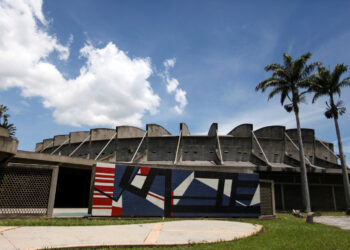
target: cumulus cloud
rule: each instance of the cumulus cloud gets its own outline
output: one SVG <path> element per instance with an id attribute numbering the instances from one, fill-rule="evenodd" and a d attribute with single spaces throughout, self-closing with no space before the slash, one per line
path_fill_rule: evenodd
<path id="1" fill-rule="evenodd" d="M 73 40 L 73 35 L 69 39 L 66 46 L 60 44 L 56 37 L 49 34 L 44 30 L 48 24 L 42 12 L 42 0 L 21 1 L 5 0 L 0 3 L 0 91 L 13 87 L 21 88 L 21 94 L 25 97 L 40 97 L 45 107 L 53 109 L 53 116 L 58 123 L 76 126 L 87 125 L 108 125 L 112 126 L 126 124 L 138 126 L 142 125 L 141 120 L 145 112 L 156 113 L 160 102 L 159 96 L 154 93 L 150 84 L 147 80 L 152 73 L 150 58 L 131 58 L 114 44 L 109 42 L 104 48 L 97 48 L 88 43 L 80 51 L 81 56 L 86 58 L 86 62 L 80 70 L 80 75 L 73 79 L 65 79 L 54 64 L 47 62 L 47 58 L 52 52 L 57 51 L 59 60 L 65 60 L 69 58 L 69 47 Z"/>
<path id="2" fill-rule="evenodd" d="M 163 72 L 162 76 L 167 83 L 166 87 L 169 94 L 175 94 L 175 100 L 177 103 L 174 107 L 175 112 L 179 114 L 182 114 L 185 108 L 188 103 L 186 96 L 186 91 L 178 87 L 179 83 L 177 79 L 172 77 L 170 77 L 169 70 L 169 69 L 174 67 L 176 62 L 176 58 L 171 58 L 173 59 L 168 59 L 163 62 L 165 69 L 164 74 Z"/>

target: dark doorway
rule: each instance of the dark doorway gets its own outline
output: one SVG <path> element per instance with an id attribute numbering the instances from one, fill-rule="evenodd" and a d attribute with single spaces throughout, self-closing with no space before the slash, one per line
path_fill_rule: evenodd
<path id="1" fill-rule="evenodd" d="M 87 170 L 70 168 L 66 168 L 60 167 L 59 170 L 57 185 L 55 201 L 55 208 L 87 208 L 89 201 L 90 190 L 91 170 Z"/>

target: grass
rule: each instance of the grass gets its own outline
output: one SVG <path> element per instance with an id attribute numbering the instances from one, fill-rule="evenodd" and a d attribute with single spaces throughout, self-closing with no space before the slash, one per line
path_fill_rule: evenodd
<path id="1" fill-rule="evenodd" d="M 315 223 L 316 224 L 307 224 L 304 219 L 296 218 L 288 214 L 277 214 L 277 220 L 240 219 L 224 219 L 231 221 L 237 221 L 263 225 L 264 227 L 262 231 L 256 235 L 243 239 L 230 242 L 222 242 L 210 244 L 192 244 L 186 247 L 190 249 L 350 249 L 350 231 L 345 231 L 338 228 Z M 0 225 L 7 226 L 38 226 L 53 225 L 57 226 L 96 225 L 115 225 L 149 223 L 163 221 L 161 218 L 141 219 L 55 219 L 4 219 L 0 220 Z M 185 247 L 179 247 L 157 247 L 157 249 L 181 249 Z M 324 215 L 346 215 L 341 213 L 321 213 Z M 100 248 L 103 249 L 117 249 L 115 248 Z M 166 222 L 174 219 L 165 219 Z"/>
<path id="2" fill-rule="evenodd" d="M 134 219 L 136 218 L 130 219 L 121 218 L 111 219 L 102 219 L 80 218 L 18 218 L 20 219 L 14 218 L 8 219 L 0 219 L 0 226 L 87 226 L 110 225 L 119 225 L 136 224 L 153 223 L 163 221 L 163 218 L 146 218 Z M 164 219 L 164 221 L 168 221 L 172 219 Z"/>

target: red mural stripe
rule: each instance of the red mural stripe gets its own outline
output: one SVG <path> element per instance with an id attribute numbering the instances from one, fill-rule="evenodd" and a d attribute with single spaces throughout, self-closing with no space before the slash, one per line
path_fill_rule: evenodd
<path id="1" fill-rule="evenodd" d="M 106 198 L 93 198 L 93 205 L 112 205 L 112 199 Z"/>
<path id="2" fill-rule="evenodd" d="M 112 216 L 122 216 L 122 207 L 112 207 Z"/>
<path id="3" fill-rule="evenodd" d="M 105 192 L 106 191 L 113 191 L 114 189 L 114 187 L 112 186 L 103 186 L 95 185 L 96 188 L 100 190 Z"/>
<path id="4" fill-rule="evenodd" d="M 171 199 L 171 206 L 175 205 L 174 204 L 174 201 L 172 197 Z M 174 213 L 172 211 L 170 214 L 170 217 L 174 217 Z M 174 195 L 173 191 L 172 193 L 171 191 L 171 197 L 175 196 Z"/>
<path id="5" fill-rule="evenodd" d="M 164 201 L 164 198 L 163 198 L 159 196 L 154 195 L 154 194 L 149 193 L 147 194 L 158 199 Z"/>
<path id="6" fill-rule="evenodd" d="M 93 209 L 111 209 L 111 207 L 93 207 Z"/>
<path id="7" fill-rule="evenodd" d="M 114 180 L 108 180 L 97 178 L 95 178 L 95 182 L 110 183 L 114 183 Z"/>
<path id="8" fill-rule="evenodd" d="M 141 174 L 144 175 L 148 175 L 149 172 L 151 168 L 149 167 L 141 167 L 140 170 Z"/>
<path id="9" fill-rule="evenodd" d="M 115 173 L 115 169 L 111 168 L 97 167 L 96 168 L 96 173 L 113 173 L 113 174 Z"/>

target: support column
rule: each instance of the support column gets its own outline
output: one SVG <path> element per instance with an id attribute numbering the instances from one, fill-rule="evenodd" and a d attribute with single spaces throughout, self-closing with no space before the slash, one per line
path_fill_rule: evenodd
<path id="1" fill-rule="evenodd" d="M 92 215 L 92 207 L 93 199 L 94 187 L 94 183 L 96 171 L 96 164 L 94 164 L 91 171 L 91 174 L 90 189 L 89 201 L 88 208 L 88 214 L 91 215 Z"/>
<path id="2" fill-rule="evenodd" d="M 281 195 L 282 205 L 282 209 L 285 210 L 285 206 L 284 193 L 284 186 L 285 185 L 281 184 Z"/>
<path id="3" fill-rule="evenodd" d="M 337 211 L 336 201 L 335 192 L 334 185 L 331 186 L 332 191 L 332 195 L 333 201 L 334 211 Z"/>
<path id="4" fill-rule="evenodd" d="M 55 199 L 57 183 L 59 168 L 58 166 L 53 166 L 52 170 L 51 181 L 49 198 L 47 211 L 47 215 L 48 217 L 52 217 L 53 213 Z"/>

